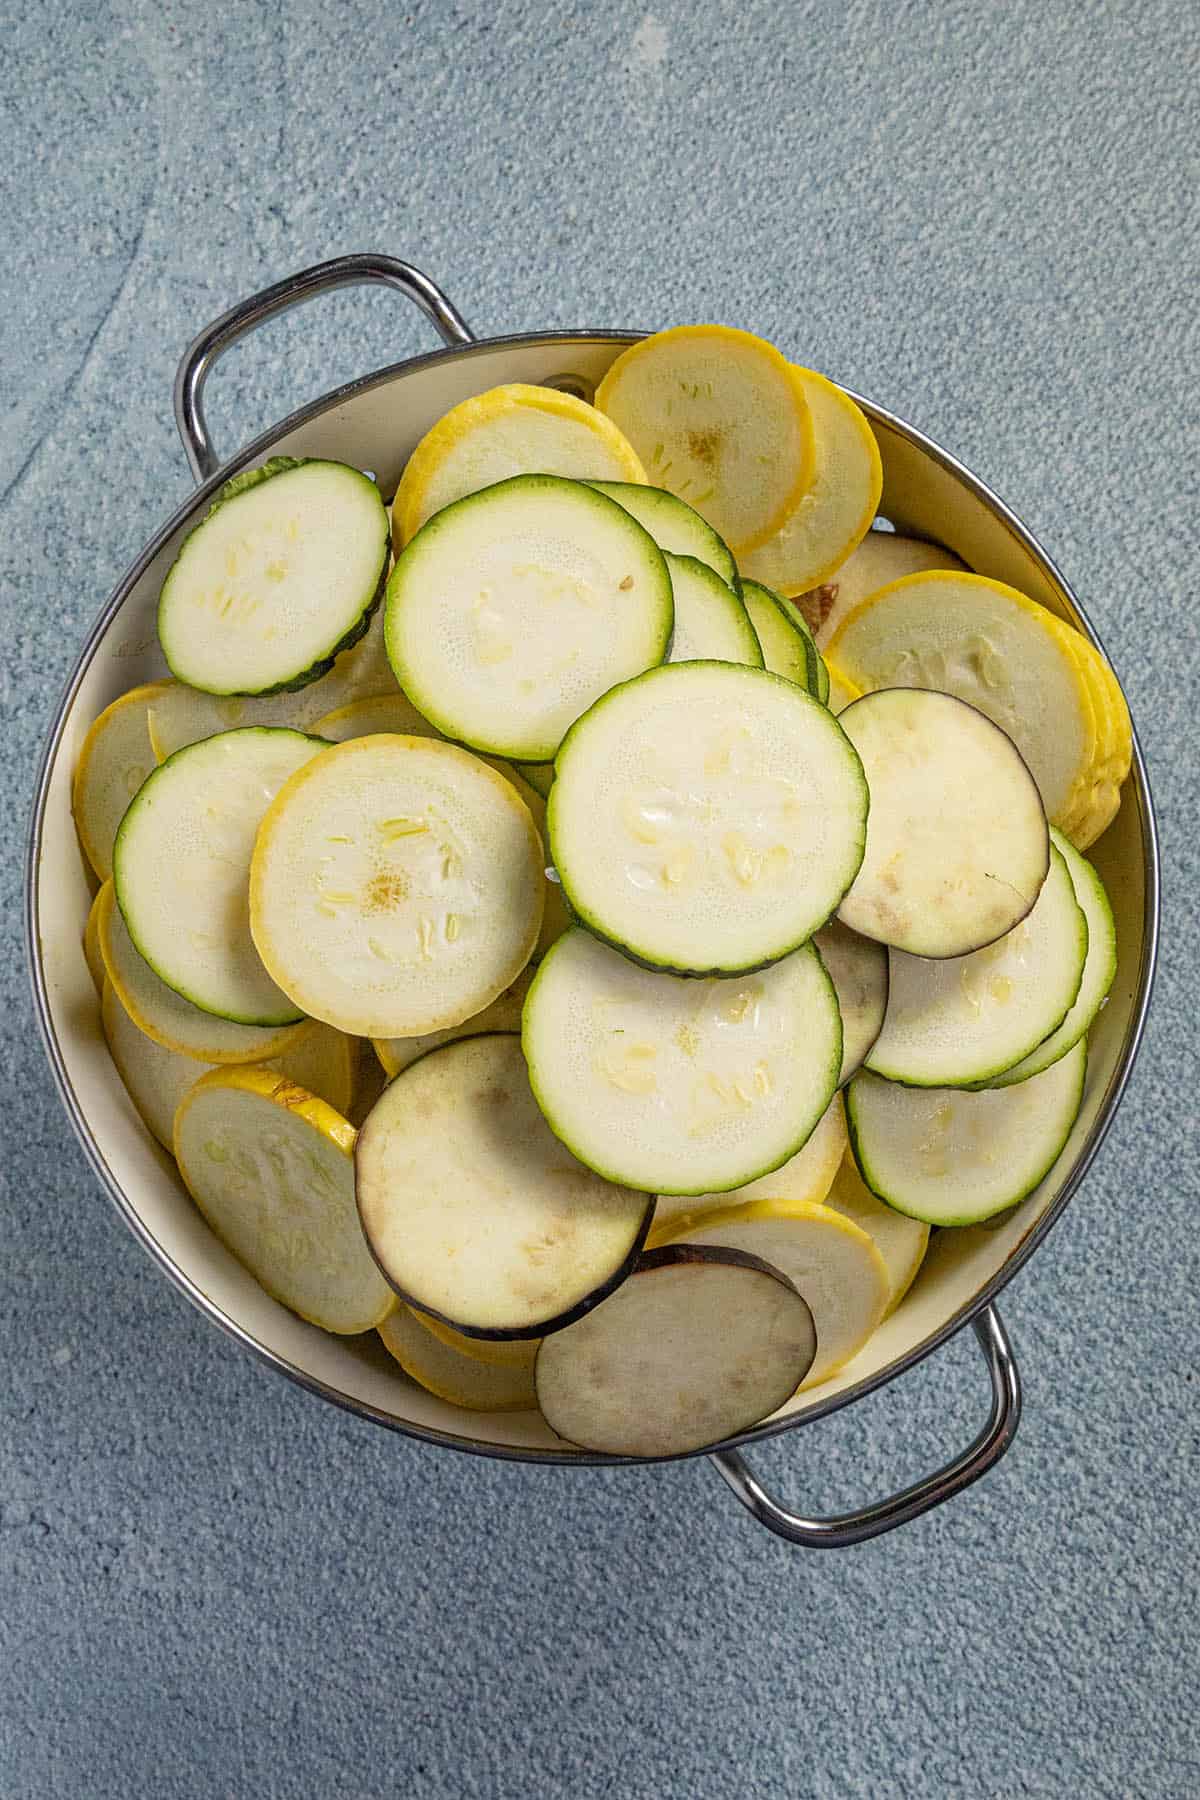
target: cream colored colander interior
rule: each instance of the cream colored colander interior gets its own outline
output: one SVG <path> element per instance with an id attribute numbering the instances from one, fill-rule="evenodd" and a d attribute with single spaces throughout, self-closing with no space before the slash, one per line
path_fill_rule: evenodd
<path id="1" fill-rule="evenodd" d="M 573 1458 L 534 1414 L 472 1414 L 440 1401 L 410 1384 L 374 1339 L 335 1339 L 303 1323 L 266 1296 L 215 1240 L 130 1103 L 105 1047 L 97 998 L 83 957 L 82 934 L 92 893 L 70 815 L 70 777 L 86 728 L 106 704 L 133 685 L 166 674 L 153 627 L 158 590 L 179 543 L 217 484 L 208 484 L 120 587 L 112 613 L 90 641 L 50 748 L 35 826 L 31 895 L 35 974 L 51 1055 L 72 1119 L 98 1172 L 135 1230 L 172 1276 L 210 1316 L 271 1362 L 334 1399 L 391 1424 L 478 1452 Z M 813 1415 L 894 1371 L 940 1335 L 1004 1274 L 1093 1147 L 1117 1097 L 1139 1029 L 1149 981 L 1155 897 L 1153 828 L 1139 761 L 1115 821 L 1091 853 L 1113 897 L 1120 965 L 1114 990 L 1094 1031 L 1083 1109 L 1060 1161 L 1034 1195 L 995 1227 L 939 1233 L 915 1285 L 863 1351 L 830 1382 L 791 1402 L 772 1424 Z M 543 382 L 571 373 L 595 383 L 621 347 L 617 339 L 579 336 L 486 342 L 465 351 L 442 352 L 363 381 L 296 416 L 278 435 L 259 440 L 222 475 L 272 454 L 327 456 L 373 470 L 390 496 L 409 451 L 432 423 L 459 400 L 503 382 Z M 885 469 L 881 513 L 899 529 L 946 543 L 975 571 L 1005 580 L 1078 625 L 1080 616 L 1052 567 L 1018 526 L 966 473 L 897 421 L 869 406 Z"/>

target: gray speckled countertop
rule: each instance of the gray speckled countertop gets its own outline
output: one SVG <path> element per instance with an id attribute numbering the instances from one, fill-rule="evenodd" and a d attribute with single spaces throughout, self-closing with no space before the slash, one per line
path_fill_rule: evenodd
<path id="1" fill-rule="evenodd" d="M 616 4 L 246 3 L 215 18 L 170 0 L 107 6 L 19 3 L 6 17 L 0 279 L 0 555 L 3 571 L 3 1154 L 0 1165 L 0 1792 L 8 1800 L 333 1800 L 333 1796 L 978 1797 L 1196 1795 L 1197 1167 L 1196 367 L 1195 24 L 1182 0 L 1008 4 Z M 122 568 L 189 486 L 168 405 L 177 353 L 201 322 L 266 281 L 340 251 L 370 247 L 409 257 L 441 281 L 479 331 L 721 318 L 752 328 L 921 425 L 995 485 L 1063 564 L 1091 608 L 1128 688 L 1152 769 L 1167 864 L 1163 965 L 1151 1026 L 1128 1098 L 1083 1194 L 1004 1302 L 1027 1383 L 1027 1415 L 1014 1452 L 980 1487 L 899 1534 L 847 1555 L 790 1552 L 750 1524 L 705 1465 L 594 1474 L 483 1463 L 408 1444 L 334 1411 L 239 1355 L 168 1287 L 101 1197 L 67 1128 L 35 1036 L 19 942 L 19 865 L 34 762 L 48 715 L 84 632 Z M 770 1481 L 807 1508 L 842 1506 L 915 1476 L 969 1436 L 985 1402 L 972 1345 L 961 1340 L 880 1396 L 755 1454 Z M 358 293 L 294 315 L 231 356 L 212 385 L 213 424 L 228 449 L 305 398 L 429 342 L 417 319 L 383 293 Z"/>

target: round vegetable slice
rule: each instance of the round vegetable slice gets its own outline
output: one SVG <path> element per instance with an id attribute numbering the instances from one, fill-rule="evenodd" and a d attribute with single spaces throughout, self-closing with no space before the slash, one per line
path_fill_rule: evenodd
<path id="1" fill-rule="evenodd" d="M 357 699 L 316 721 L 315 734 L 333 742 L 347 742 L 362 736 L 390 734 L 424 736 L 442 742 L 441 734 L 421 716 L 402 693 L 394 688 L 392 693 Z M 543 847 L 543 862 L 546 856 L 545 799 L 541 791 L 512 765 L 501 759 L 484 756 L 483 760 L 510 783 L 528 807 Z M 541 930 L 533 954 L 537 960 L 571 922 L 559 884 L 548 880 L 543 885 L 544 906 Z"/>
<path id="2" fill-rule="evenodd" d="M 639 1256 L 654 1203 L 645 1195 L 605 1183 L 573 1159 L 551 1133 L 535 1105 L 517 1035 L 494 1034 L 459 1040 L 432 1051 L 392 1080 L 360 1130 L 356 1156 L 358 1200 L 364 1231 L 380 1267 L 403 1300 L 475 1337 L 528 1338 L 556 1329 L 587 1310 L 625 1278 Z"/>
<path id="3" fill-rule="evenodd" d="M 388 654 L 398 682 L 416 706 L 444 735 L 480 750 L 535 763 L 552 759 L 571 723 L 613 685 L 664 661 L 674 623 L 671 584 L 665 558 L 648 533 L 618 504 L 584 484 L 532 474 L 505 481 L 447 507 L 428 523 L 399 556 L 388 585 L 385 626 Z"/>
<path id="4" fill-rule="evenodd" d="M 870 595 L 907 576 L 932 570 L 965 570 L 965 566 L 957 556 L 939 545 L 890 531 L 877 529 L 869 530 L 834 573 L 796 598 L 819 648 L 825 649 L 843 619 Z"/>
<path id="5" fill-rule="evenodd" d="M 811 482 L 793 510 L 769 539 L 741 556 L 741 574 L 787 595 L 797 595 L 821 583 L 838 570 L 869 529 L 878 507 L 882 485 L 882 464 L 873 431 L 860 409 L 839 386 L 812 370 L 797 368 L 814 431 L 814 464 Z"/>
<path id="6" fill-rule="evenodd" d="M 686 501 L 710 523 L 736 555 L 765 541 L 781 526 L 808 487 L 813 469 L 813 429 L 802 380 L 776 348 L 750 333 L 716 325 L 696 325 L 661 331 L 630 347 L 614 361 L 596 391 L 596 405 L 613 419 L 641 457 L 648 479 Z"/>
<path id="7" fill-rule="evenodd" d="M 466 496 L 514 476 L 543 473 L 579 480 L 597 477 L 623 483 L 643 483 L 646 478 L 640 460 L 630 444 L 607 416 L 573 395 L 550 388 L 514 382 L 467 399 L 442 416 L 419 443 L 408 462 L 393 504 L 393 536 L 398 547 L 406 544 L 431 516 Z"/>
<path id="8" fill-rule="evenodd" d="M 381 1037 L 373 1039 L 374 1049 L 389 1080 L 398 1075 L 428 1052 L 458 1038 L 500 1032 L 519 1032 L 524 1002 L 533 973 L 526 969 L 486 1007 L 477 1014 L 455 1026 L 413 1037 Z"/>
<path id="9" fill-rule="evenodd" d="M 109 881 L 97 896 L 97 935 L 105 971 L 125 1012 L 142 1033 L 164 1049 L 205 1064 L 231 1065 L 263 1062 L 295 1046 L 315 1028 L 308 1018 L 269 1027 L 246 1026 L 195 1007 L 158 977 L 133 944 Z"/>
<path id="10" fill-rule="evenodd" d="M 715 572 L 695 558 L 666 553 L 672 583 L 675 621 L 670 661 L 715 660 L 762 668 L 763 652 L 742 600 Z"/>
<path id="11" fill-rule="evenodd" d="M 838 1085 L 843 1085 L 863 1062 L 882 1029 L 888 1003 L 888 953 L 884 946 L 849 929 L 835 919 L 815 933 L 813 940 L 835 988 L 842 1022 L 843 1056 Z"/>
<path id="12" fill-rule="evenodd" d="M 296 1020 L 304 1010 L 273 981 L 253 945 L 247 911 L 249 873 L 256 832 L 273 799 L 294 773 L 326 748 L 319 740 L 283 728 L 248 728 L 218 734 L 179 751 L 149 776 L 125 815 L 114 848 L 114 887 L 117 901 L 137 950 L 166 984 L 204 1011 L 247 1025 L 275 1025 Z"/>
<path id="13" fill-rule="evenodd" d="M 387 568 L 389 539 L 386 509 L 374 481 L 349 465 L 315 459 L 278 458 L 227 482 L 203 521 L 188 535 L 163 585 L 158 608 L 158 638 L 173 674 L 193 687 L 217 694 L 261 694 L 307 684 L 331 668 L 336 655 L 363 634 L 380 595 Z"/>
<path id="14" fill-rule="evenodd" d="M 869 694 L 844 711 L 838 722 L 860 755 L 872 798 L 862 865 L 839 910 L 840 921 L 855 931 L 920 957 L 957 957 L 984 946 L 1013 928 L 1033 907 L 1049 867 L 1049 836 L 1041 800 L 1029 771 L 1011 740 L 979 711 L 943 693 L 899 687 Z"/>
<path id="15" fill-rule="evenodd" d="M 137 686 L 106 707 L 86 733 L 75 770 L 72 793 L 72 808 L 79 841 L 89 863 L 102 882 L 111 877 L 113 847 L 117 832 L 128 806 L 156 764 L 147 721 L 151 702 L 170 684 L 159 682 Z"/>
<path id="16" fill-rule="evenodd" d="M 550 950 L 533 981 L 525 1006 L 522 1038 L 536 1100 L 555 1133 L 580 1160 L 607 1177 L 656 1194 L 707 1194 L 740 1186 L 788 1161 L 808 1141 L 834 1092 L 841 1059 L 841 1029 L 832 985 L 813 949 L 804 948 L 761 972 L 730 979 L 692 980 L 638 967 L 581 929 L 572 929 Z"/>
<path id="17" fill-rule="evenodd" d="M 1132 728 L 1128 708 L 1113 672 L 1085 638 L 1064 626 L 1061 633 L 1090 691 L 1095 710 L 1099 736 L 1093 759 L 1065 830 L 1075 848 L 1086 849 L 1108 827 L 1120 806 L 1120 789 L 1129 772 L 1132 753 Z"/>
<path id="18" fill-rule="evenodd" d="M 144 1123 L 160 1144 L 173 1154 L 173 1129 L 175 1112 L 183 1095 L 211 1066 L 163 1047 L 140 1031 L 124 1010 L 110 981 L 105 981 L 102 1002 L 102 1023 L 110 1054 L 123 1083 Z"/>
<path id="19" fill-rule="evenodd" d="M 589 1450 L 630 1457 L 669 1457 L 708 1447 L 748 1429 L 789 1400 L 811 1365 L 816 1346 L 812 1315 L 805 1301 L 781 1274 L 758 1258 L 722 1248 L 670 1246 L 649 1252 L 622 1288 L 583 1319 L 543 1342 L 535 1366 L 536 1396 L 547 1423 L 564 1439 Z"/>
<path id="20" fill-rule="evenodd" d="M 810 634 L 797 613 L 790 611 L 779 596 L 755 581 L 742 582 L 742 597 L 760 644 L 765 666 L 773 673 L 804 688 L 821 700 L 819 659 Z"/>
<path id="21" fill-rule="evenodd" d="M 1088 927 L 1063 856 L 1052 846 L 1049 872 L 1031 911 L 1005 935 L 986 947 L 961 957 L 931 960 L 893 949 L 889 953 L 889 995 L 884 1026 L 865 1059 L 868 1068 L 888 1079 L 925 1087 L 970 1086 L 989 1081 L 1030 1053 L 1062 1023 L 1078 994 L 1087 954 Z"/>
<path id="22" fill-rule="evenodd" d="M 880 1201 L 863 1182 L 849 1150 L 836 1174 L 825 1200 L 827 1206 L 866 1232 L 878 1250 L 886 1268 L 889 1286 L 884 1318 L 894 1312 L 918 1273 L 928 1246 L 930 1227 L 926 1222 L 913 1219 Z"/>
<path id="23" fill-rule="evenodd" d="M 102 1009 L 104 1029 L 112 1058 L 125 1086 L 149 1130 L 169 1151 L 173 1150 L 174 1115 L 185 1092 L 212 1067 L 161 1045 L 141 1031 L 124 1010 L 111 983 L 106 981 Z M 315 1026 L 303 1034 L 292 1049 L 259 1065 L 279 1073 L 344 1114 L 352 1102 L 353 1041 L 325 1026 Z"/>
<path id="24" fill-rule="evenodd" d="M 932 689 L 949 694 L 975 707 L 1012 739 L 1036 780 L 1049 820 L 1067 830 L 1078 798 L 1085 791 L 1099 733 L 1094 702 L 1073 650 L 1074 633 L 1045 609 L 1010 587 L 974 574 L 934 571 L 903 578 L 869 597 L 844 619 L 826 647 L 829 662 L 865 693 L 886 688 Z"/>
<path id="25" fill-rule="evenodd" d="M 841 1096 L 836 1094 L 801 1149 L 778 1168 L 736 1189 L 701 1195 L 658 1196 L 653 1224 L 648 1242 L 652 1245 L 671 1240 L 680 1218 L 696 1219 L 702 1214 L 761 1199 L 818 1203 L 824 1200 L 849 1147 Z"/>
<path id="26" fill-rule="evenodd" d="M 911 1216 L 939 1226 L 976 1224 L 1019 1203 L 1037 1187 L 1061 1154 L 1081 1105 L 1086 1069 L 1086 1040 L 1082 1040 L 1047 1070 L 1015 1085 L 978 1091 L 911 1088 L 863 1070 L 846 1090 L 848 1123 L 855 1160 L 866 1183 L 886 1203 Z"/>
<path id="27" fill-rule="evenodd" d="M 688 1246 L 720 1246 L 758 1256 L 782 1274 L 808 1302 L 816 1332 L 816 1353 L 802 1385 L 807 1390 L 830 1378 L 863 1347 L 883 1316 L 890 1289 L 886 1266 L 872 1239 L 857 1225 L 824 1205 L 798 1201 L 761 1200 L 690 1220 L 680 1220 L 671 1242 Z"/>
<path id="28" fill-rule="evenodd" d="M 804 943 L 831 915 L 859 869 L 866 833 L 867 792 L 860 761 L 834 718 L 803 690 L 762 670 L 717 663 L 668 665 L 614 689 L 573 727 L 558 756 L 547 816 L 552 858 L 570 907 L 587 927 L 652 966 L 683 971 L 730 973 L 764 965 Z"/>
<path id="29" fill-rule="evenodd" d="M 407 1375 L 435 1396 L 459 1407 L 479 1412 L 533 1410 L 537 1405 L 533 1376 L 534 1345 L 528 1349 L 525 1366 L 501 1365 L 466 1355 L 429 1329 L 420 1314 L 402 1304 L 378 1327 L 381 1341 Z"/>
<path id="30" fill-rule="evenodd" d="M 174 1149 L 183 1181 L 214 1232 L 271 1296 L 311 1323 L 338 1334 L 354 1334 L 378 1327 L 394 1308 L 395 1298 L 370 1256 L 358 1222 L 354 1195 L 353 1128 L 334 1110 L 282 1076 L 261 1068 L 219 1069 L 201 1077 L 184 1095 L 175 1118 Z"/>
<path id="31" fill-rule="evenodd" d="M 643 525 L 663 551 L 697 560 L 708 567 L 736 592 L 739 585 L 736 561 L 721 537 L 696 510 L 665 489 L 631 483 L 594 481 L 587 483 L 613 499 Z"/>
<path id="32" fill-rule="evenodd" d="M 488 1006 L 525 966 L 538 939 L 543 913 L 543 850 L 528 809 L 508 781 L 474 756 L 450 744 L 407 736 L 373 735 L 328 748 L 280 790 L 259 830 L 250 877 L 250 925 L 259 954 L 274 978 L 304 1012 L 354 1034 L 375 1037 L 412 1036 L 456 1026 Z"/>
<path id="33" fill-rule="evenodd" d="M 1053 842 L 1069 873 L 1076 899 L 1087 922 L 1087 951 L 1081 980 L 1073 1003 L 1061 1023 L 1023 1059 L 992 1078 L 988 1086 L 1005 1087 L 1026 1080 L 1048 1068 L 1068 1052 L 1088 1030 L 1104 1004 L 1115 977 L 1117 962 L 1116 932 L 1111 907 L 1101 879 L 1091 864 L 1059 833 L 1052 831 Z"/>

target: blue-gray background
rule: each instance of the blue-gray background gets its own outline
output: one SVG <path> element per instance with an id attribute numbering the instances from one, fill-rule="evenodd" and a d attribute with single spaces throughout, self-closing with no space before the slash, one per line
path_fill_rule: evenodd
<path id="1" fill-rule="evenodd" d="M 64 1800 L 417 1796 L 1194 1796 L 1200 1788 L 1195 1727 L 1197 1537 L 1196 792 L 1196 23 L 1184 0 L 832 3 L 635 0 L 576 10 L 544 2 L 196 6 L 148 0 L 113 6 L 55 3 L 6 12 L 0 268 L 3 884 L 0 1304 L 0 1795 Z M 1091 607 L 1129 690 L 1155 779 L 1168 864 L 1164 970 L 1137 1078 L 1084 1194 L 1004 1302 L 1028 1385 L 1026 1422 L 1009 1460 L 954 1506 L 854 1554 L 791 1552 L 751 1525 L 705 1465 L 595 1474 L 501 1466 L 419 1448 L 340 1415 L 241 1357 L 167 1286 L 97 1193 L 53 1095 L 31 1020 L 18 941 L 20 847 L 37 744 L 80 637 L 121 570 L 188 486 L 168 401 L 178 351 L 200 323 L 249 290 L 330 254 L 369 247 L 410 257 L 439 280 L 479 331 L 719 319 L 751 328 L 920 424 L 998 487 L 1062 563 Z M 808 1508 L 843 1506 L 916 1475 L 970 1435 L 984 1407 L 983 1373 L 965 1340 L 861 1407 L 756 1453 L 769 1480 Z M 228 360 L 213 384 L 213 421 L 226 448 L 334 383 L 428 345 L 429 332 L 389 294 L 335 298 L 277 325 Z"/>

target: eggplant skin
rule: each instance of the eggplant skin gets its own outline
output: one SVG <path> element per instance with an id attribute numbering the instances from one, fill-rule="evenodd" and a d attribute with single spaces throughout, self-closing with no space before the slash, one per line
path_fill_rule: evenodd
<path id="1" fill-rule="evenodd" d="M 627 1284 L 589 1317 L 542 1342 L 534 1366 L 534 1384 L 545 1421 L 564 1440 L 592 1453 L 656 1460 L 701 1452 L 751 1429 L 789 1400 L 811 1369 L 818 1343 L 811 1309 L 792 1281 L 757 1255 L 723 1245 L 670 1244 L 645 1253 Z"/>

